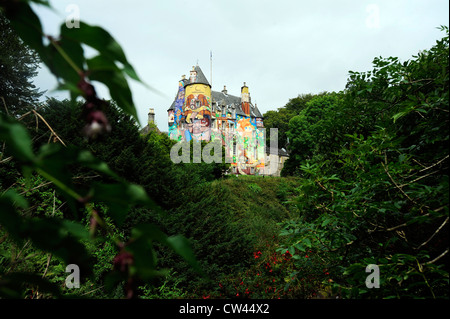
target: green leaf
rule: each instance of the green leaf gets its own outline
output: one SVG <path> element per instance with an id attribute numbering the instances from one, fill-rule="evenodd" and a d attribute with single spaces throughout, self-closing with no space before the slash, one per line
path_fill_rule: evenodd
<path id="1" fill-rule="evenodd" d="M 38 4 L 43 5 L 51 9 L 52 9 L 50 5 L 49 1 L 45 0 L 30 0 L 28 1 L 33 2 Z"/>
<path id="2" fill-rule="evenodd" d="M 118 175 L 109 168 L 108 164 L 95 157 L 90 151 L 84 150 L 79 150 L 77 153 L 75 163 L 79 164 L 97 171 L 98 172 L 105 174 L 116 179 L 120 179 Z"/>
<path id="3" fill-rule="evenodd" d="M 50 43 L 46 48 L 47 52 L 47 56 L 44 61 L 52 73 L 59 78 L 61 78 L 72 86 L 76 86 L 81 76 L 79 72 L 83 72 L 85 59 L 84 56 L 84 52 L 81 44 L 70 39 L 61 38 L 61 40 Z"/>
<path id="4" fill-rule="evenodd" d="M 101 55 L 110 60 L 122 63 L 124 72 L 133 79 L 142 83 L 142 81 L 138 76 L 132 65 L 128 61 L 122 48 L 109 32 L 98 26 L 92 26 L 80 21 L 80 28 L 62 28 L 61 33 L 62 37 L 66 37 L 87 45 L 97 50 Z"/>
<path id="5" fill-rule="evenodd" d="M 16 242 L 21 243 L 23 239 L 21 235 L 22 227 L 22 221 L 20 216 L 16 210 L 15 205 L 25 207 L 26 201 L 25 199 L 15 192 L 10 190 L 0 196 L 0 205 L 1 209 L 0 214 L 0 225 L 5 228 L 8 232 L 10 237 Z"/>
<path id="6" fill-rule="evenodd" d="M 104 283 L 106 291 L 111 292 L 121 283 L 125 281 L 127 279 L 124 273 L 113 271 L 108 273 L 107 273 L 104 280 Z"/>
<path id="7" fill-rule="evenodd" d="M 394 121 L 394 123 L 400 118 L 407 114 L 407 112 L 400 112 L 398 113 L 397 113 L 394 115 L 392 117 Z"/>
<path id="8" fill-rule="evenodd" d="M 331 218 L 325 218 L 321 225 L 323 227 L 324 227 L 329 224 L 332 220 Z"/>
<path id="9" fill-rule="evenodd" d="M 17 206 L 24 209 L 28 208 L 28 204 L 27 200 L 23 196 L 19 194 L 15 191 L 11 189 L 9 189 L 1 195 L 1 199 L 2 198 L 10 202 L 12 205 Z"/>
<path id="10" fill-rule="evenodd" d="M 66 233 L 68 233 L 77 238 L 83 240 L 88 240 L 90 239 L 90 235 L 88 229 L 83 225 L 73 221 L 67 220 L 63 219 L 65 220 L 62 220 L 62 228 L 68 232 Z"/>
<path id="11" fill-rule="evenodd" d="M 6 143 L 7 148 L 13 157 L 20 161 L 24 162 L 33 163 L 35 158 L 31 145 L 31 140 L 25 127 L 20 124 L 15 120 L 0 113 L 0 139 Z"/>
<path id="12" fill-rule="evenodd" d="M 108 206 L 108 214 L 117 224 L 119 227 L 125 221 L 127 212 L 131 208 L 131 204 L 128 200 L 127 193 L 127 186 L 123 184 L 94 184 L 92 189 L 90 193 L 94 202 L 102 202 Z"/>
<path id="13" fill-rule="evenodd" d="M 36 171 L 42 176 L 54 184 L 57 188 L 65 197 L 69 206 L 73 212 L 76 212 L 77 202 L 81 196 L 75 190 L 72 180 L 72 175 L 68 167 L 69 165 L 73 164 L 78 154 L 77 148 L 70 146 L 66 148 L 59 144 L 46 144 L 40 149 L 36 163 Z"/>
<path id="14" fill-rule="evenodd" d="M 96 158 L 88 151 L 79 149 L 73 146 L 64 147 L 59 144 L 46 144 L 40 148 L 37 162 L 38 172 L 48 180 L 52 182 L 62 191 L 66 198 L 74 204 L 73 200 L 78 200 L 81 195 L 77 194 L 72 182 L 72 175 L 69 169 L 71 165 L 75 164 L 83 166 L 117 179 L 120 178 L 113 172 L 112 172 L 106 163 Z"/>
<path id="15" fill-rule="evenodd" d="M 152 279 L 153 277 L 157 275 L 156 268 L 157 258 L 152 246 L 152 241 L 148 237 L 144 236 L 137 237 L 133 236 L 133 240 L 127 245 L 126 250 L 132 253 L 133 257 L 133 265 L 131 271 L 132 275 L 138 275 L 141 279 L 146 280 Z"/>
<path id="16" fill-rule="evenodd" d="M 127 60 L 123 50 L 116 40 L 111 36 L 109 32 L 98 26 L 92 26 L 84 22 L 80 22 L 80 28 L 71 28 L 61 27 L 61 36 L 78 42 L 83 43 L 95 49 L 100 53 L 111 60 L 120 62 L 125 65 L 129 64 Z"/>
<path id="17" fill-rule="evenodd" d="M 311 248 L 312 246 L 311 242 L 309 238 L 304 238 L 303 241 L 303 243 L 306 247 Z"/>
<path id="18" fill-rule="evenodd" d="M 5 16 L 11 21 L 11 25 L 15 30 L 19 36 L 28 46 L 36 51 L 40 56 L 45 63 L 45 49 L 42 38 L 43 35 L 42 26 L 38 16 L 33 11 L 28 3 L 21 1 L 11 1 L 5 5 Z"/>
<path id="19" fill-rule="evenodd" d="M 151 240 L 155 240 L 160 242 L 164 242 L 166 241 L 168 236 L 163 232 L 156 226 L 152 224 L 140 224 L 142 225 L 138 225 L 132 229 L 132 237 L 135 238 L 145 237 Z"/>
<path id="20" fill-rule="evenodd" d="M 296 249 L 303 252 L 306 251 L 306 247 L 301 243 L 296 243 L 294 246 Z M 298 255 L 294 255 L 294 257 L 296 256 Z"/>
<path id="21" fill-rule="evenodd" d="M 132 97 L 132 94 L 127 81 L 123 74 L 119 72 L 108 70 L 101 70 L 97 69 L 97 70 L 92 71 L 89 75 L 90 80 L 100 82 L 104 84 L 108 87 L 111 98 L 116 101 L 119 107 L 126 113 L 132 116 L 137 120 L 138 119 L 137 114 Z"/>
<path id="22" fill-rule="evenodd" d="M 102 55 L 98 55 L 94 57 L 87 60 L 87 65 L 90 72 L 99 71 L 110 71 L 121 72 L 121 71 L 114 62 L 114 61 Z"/>
<path id="23" fill-rule="evenodd" d="M 105 84 L 108 88 L 111 96 L 126 113 L 131 115 L 137 120 L 137 113 L 134 106 L 131 93 L 126 79 L 124 73 L 136 80 L 142 82 L 137 75 L 134 69 L 128 61 L 121 47 L 111 35 L 101 27 L 89 25 L 80 21 L 80 28 L 61 28 L 61 37 L 85 44 L 97 50 L 101 55 L 88 60 L 88 66 L 90 70 L 89 78 L 94 81 L 98 81 Z M 115 61 L 120 62 L 124 67 L 123 72 L 116 67 Z"/>
<path id="24" fill-rule="evenodd" d="M 183 236 L 179 235 L 171 236 L 169 237 L 164 233 L 156 226 L 151 224 L 143 224 L 135 227 L 132 231 L 132 235 L 133 239 L 138 238 L 146 237 L 150 242 L 154 240 L 159 242 L 165 245 L 170 248 L 176 253 L 186 260 L 191 267 L 201 275 L 205 276 L 196 258 L 189 241 Z"/>
<path id="25" fill-rule="evenodd" d="M 67 264 L 75 263 L 80 267 L 80 272 L 86 275 L 90 275 L 92 270 L 89 259 L 89 255 L 86 249 L 73 235 L 74 234 L 80 236 L 79 227 L 76 231 L 74 224 L 71 225 L 63 220 L 54 218 L 35 218 L 28 220 L 24 220 L 23 227 L 22 237 L 31 239 L 35 247 L 42 250 L 53 254 Z"/>
<path id="26" fill-rule="evenodd" d="M 143 83 L 146 87 L 151 88 L 141 80 L 134 69 L 130 64 L 125 64 L 123 68 L 123 71 L 131 78 L 142 83 L 142 85 Z"/>
<path id="27" fill-rule="evenodd" d="M 127 213 L 133 204 L 145 204 L 153 203 L 151 199 L 147 195 L 144 189 L 140 186 L 132 184 L 119 183 L 117 184 L 94 184 L 91 193 L 93 201 L 99 201 L 104 203 L 108 206 L 110 217 L 120 226 L 125 221 Z"/>
<path id="28" fill-rule="evenodd" d="M 82 96 L 83 92 L 73 83 L 59 83 L 56 88 L 51 91 L 51 92 L 58 91 L 70 91 L 70 92 L 74 99 L 78 96 Z"/>

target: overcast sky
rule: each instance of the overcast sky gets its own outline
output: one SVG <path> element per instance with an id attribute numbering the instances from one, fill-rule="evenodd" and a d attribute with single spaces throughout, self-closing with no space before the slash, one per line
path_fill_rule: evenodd
<path id="1" fill-rule="evenodd" d="M 163 94 L 159 96 L 131 79 L 130 84 L 141 125 L 146 125 L 149 107 L 155 108 L 156 122 L 161 131 L 167 131 L 167 110 L 176 95 L 178 82 L 183 74 L 188 76 L 191 68 L 198 63 L 210 81 L 210 54 L 212 50 L 212 90 L 221 91 L 226 84 L 229 94 L 239 96 L 243 81 L 248 85 L 253 103 L 257 103 L 261 113 L 284 106 L 289 100 L 301 94 L 344 90 L 349 71 L 367 71 L 372 69 L 373 58 L 395 56 L 404 61 L 410 59 L 421 50 L 430 48 L 444 34 L 435 27 L 449 24 L 449 0 L 346 0 L 280 0 L 276 1 L 258 0 L 126 0 L 59 0 L 50 2 L 57 12 L 34 6 L 43 23 L 44 31 L 48 34 L 56 36 L 60 26 L 71 12 L 66 12 L 68 4 L 78 5 L 81 20 L 92 25 L 99 25 L 111 33 L 123 48 L 129 60 L 143 80 Z M 33 83 L 43 90 L 49 90 L 46 96 L 55 96 L 62 99 L 69 95 L 49 93 L 57 84 L 44 66 Z M 106 89 L 96 86 L 100 97 L 109 98 Z"/>

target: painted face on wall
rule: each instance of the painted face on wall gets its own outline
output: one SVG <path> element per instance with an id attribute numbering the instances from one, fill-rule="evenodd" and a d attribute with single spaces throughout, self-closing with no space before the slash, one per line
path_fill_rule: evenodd
<path id="1" fill-rule="evenodd" d="M 203 107 L 209 106 L 209 102 L 206 96 L 202 94 L 190 94 L 186 99 L 186 107 L 189 107 L 190 110 L 194 110 L 194 111 Z"/>
<path id="2" fill-rule="evenodd" d="M 209 102 L 206 96 L 202 94 L 190 94 L 186 99 L 186 105 L 185 109 L 186 123 L 192 123 L 194 119 L 199 119 L 199 120 L 203 119 L 206 115 L 210 116 L 209 106 Z M 209 121 L 208 124 L 209 126 Z"/>
<path id="3" fill-rule="evenodd" d="M 245 133 L 247 134 L 253 132 L 254 129 L 256 129 L 255 125 L 254 125 L 250 119 L 251 118 L 242 118 L 238 120 L 238 124 L 237 131 L 241 133 Z"/>

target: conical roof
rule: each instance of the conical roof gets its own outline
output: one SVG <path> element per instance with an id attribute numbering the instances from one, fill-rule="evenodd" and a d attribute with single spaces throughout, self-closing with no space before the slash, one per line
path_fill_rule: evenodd
<path id="1" fill-rule="evenodd" d="M 196 81 L 194 82 L 189 81 L 189 84 L 197 83 L 204 84 L 211 86 L 201 69 L 197 64 L 194 69 L 197 73 Z"/>

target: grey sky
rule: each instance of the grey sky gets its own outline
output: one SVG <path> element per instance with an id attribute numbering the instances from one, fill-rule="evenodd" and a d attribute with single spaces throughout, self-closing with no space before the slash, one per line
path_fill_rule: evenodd
<path id="1" fill-rule="evenodd" d="M 57 13 L 35 6 L 43 24 L 45 32 L 57 36 L 60 24 L 65 22 L 67 4 L 78 4 L 81 20 L 90 24 L 102 26 L 112 34 L 123 48 L 129 60 L 144 81 L 165 95 L 160 97 L 132 79 L 130 83 L 141 124 L 145 126 L 149 107 L 155 108 L 157 126 L 167 132 L 167 110 L 175 96 L 179 79 L 197 63 L 210 81 L 210 50 L 213 56 L 213 90 L 220 91 L 226 84 L 229 94 L 239 95 L 244 80 L 249 87 L 253 103 L 257 103 L 261 113 L 281 107 L 298 94 L 344 90 L 349 71 L 371 71 L 373 58 L 395 56 L 404 61 L 409 59 L 421 50 L 430 48 L 444 34 L 435 28 L 449 23 L 449 0 L 351 0 L 344 1 L 330 0 L 307 1 L 291 0 L 155 0 L 149 1 L 127 0 L 60 0 L 51 2 Z M 42 89 L 52 90 L 57 83 L 44 67 L 34 83 Z M 109 98 L 107 90 L 98 85 L 100 97 Z M 47 93 L 62 99 L 68 95 Z"/>

